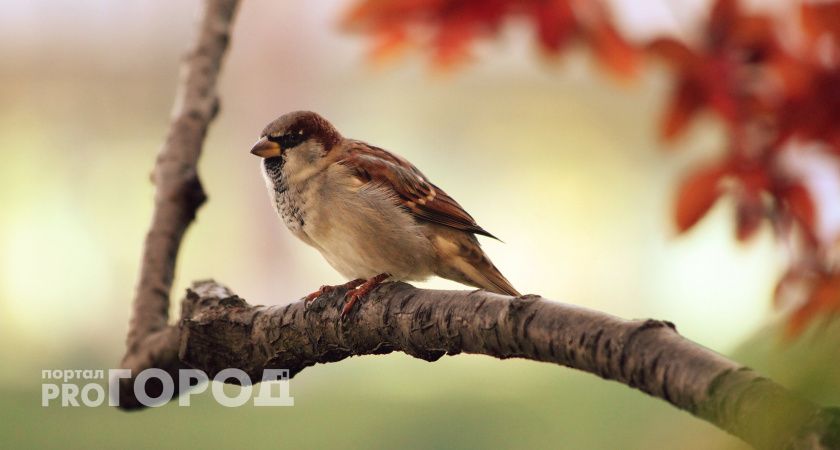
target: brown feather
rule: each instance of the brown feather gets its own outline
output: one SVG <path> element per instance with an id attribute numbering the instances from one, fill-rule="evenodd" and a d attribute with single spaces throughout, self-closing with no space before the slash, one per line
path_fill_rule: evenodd
<path id="1" fill-rule="evenodd" d="M 458 240 L 460 241 L 458 245 L 461 258 L 476 270 L 480 279 L 474 280 L 475 284 L 489 291 L 514 296 L 519 296 L 521 295 L 502 274 L 481 248 L 475 237 L 469 236 Z"/>
<path id="2" fill-rule="evenodd" d="M 352 169 L 359 178 L 367 182 L 379 183 L 388 187 L 394 192 L 404 208 L 417 218 L 426 221 L 439 224 L 459 230 L 482 235 L 498 239 L 478 225 L 472 217 L 453 199 L 441 189 L 432 183 L 413 165 L 404 159 L 383 149 L 358 141 L 346 140 L 351 147 L 344 149 L 347 153 L 338 162 Z"/>

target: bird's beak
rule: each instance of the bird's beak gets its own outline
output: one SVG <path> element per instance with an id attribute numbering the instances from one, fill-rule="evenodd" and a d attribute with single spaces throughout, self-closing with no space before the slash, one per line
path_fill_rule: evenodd
<path id="1" fill-rule="evenodd" d="M 264 158 L 276 157 L 281 155 L 282 149 L 280 145 L 274 142 L 270 141 L 265 137 L 262 137 L 255 143 L 250 152 L 255 155 Z"/>

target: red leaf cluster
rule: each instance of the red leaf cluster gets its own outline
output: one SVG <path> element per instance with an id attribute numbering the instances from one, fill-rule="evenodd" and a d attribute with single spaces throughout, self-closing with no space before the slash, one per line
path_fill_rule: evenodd
<path id="1" fill-rule="evenodd" d="M 788 330 L 795 335 L 818 313 L 834 312 L 840 308 L 840 274 L 828 261 L 831 243 L 820 242 L 816 228 L 818 209 L 804 180 L 797 179 L 785 170 L 784 156 L 803 142 L 819 142 L 840 160 L 840 130 L 836 125 L 840 116 L 840 70 L 836 56 L 840 26 L 840 2 L 801 5 L 804 40 L 800 47 L 782 45 L 780 29 L 772 17 L 746 14 L 735 0 L 718 0 L 714 5 L 700 45 L 695 49 L 672 39 L 659 39 L 647 46 L 646 50 L 670 63 L 676 77 L 674 91 L 662 123 L 663 139 L 676 139 L 700 110 L 709 110 L 725 124 L 729 138 L 727 155 L 714 168 L 714 198 L 708 184 L 691 186 L 694 180 L 710 171 L 703 167 L 688 175 L 677 197 L 676 225 L 680 232 L 686 231 L 701 218 L 719 196 L 722 179 L 729 180 L 728 191 L 736 201 L 736 236 L 741 242 L 748 239 L 767 221 L 784 241 L 796 240 L 798 252 L 794 255 L 789 273 L 779 281 L 776 303 L 782 305 L 786 285 L 799 283 L 805 294 L 796 304 L 790 318 Z M 815 51 L 814 44 L 819 41 L 824 43 L 823 51 Z"/>
<path id="2" fill-rule="evenodd" d="M 375 55 L 382 56 L 408 44 L 430 49 L 437 65 L 449 66 L 467 59 L 474 41 L 497 36 L 507 19 L 519 17 L 533 24 L 538 44 L 547 54 L 561 54 L 573 41 L 584 45 L 607 69 L 623 76 L 632 76 L 645 55 L 665 62 L 673 74 L 672 94 L 664 112 L 660 131 L 665 142 L 678 139 L 701 111 L 710 112 L 724 124 L 728 138 L 726 152 L 720 161 L 698 168 L 686 175 L 678 189 L 675 213 L 676 228 L 683 233 L 700 221 L 722 195 L 731 195 L 735 202 L 736 238 L 745 242 L 766 222 L 790 246 L 798 249 L 788 272 L 778 283 L 778 305 L 789 287 L 798 285 L 805 294 L 793 307 L 788 330 L 796 335 L 815 315 L 840 311 L 840 270 L 829 262 L 840 245 L 838 237 L 818 239 L 817 226 L 820 205 L 814 201 L 805 180 L 786 169 L 785 160 L 801 143 L 818 143 L 840 162 L 840 1 L 802 3 L 795 27 L 781 27 L 792 19 L 746 12 L 736 0 L 715 0 L 699 41 L 689 44 L 666 36 L 640 46 L 628 43 L 617 31 L 603 2 L 593 0 L 361 0 L 347 16 L 348 25 L 376 37 Z"/>
<path id="3" fill-rule="evenodd" d="M 346 27 L 374 36 L 373 56 L 378 59 L 389 56 L 410 45 L 431 49 L 434 61 L 438 66 L 449 67 L 468 59 L 473 41 L 498 35 L 503 25 L 509 18 L 520 18 L 531 22 L 536 30 L 536 38 L 541 48 L 548 54 L 558 54 L 573 41 L 588 44 L 605 67 L 620 75 L 629 76 L 635 72 L 638 54 L 621 36 L 613 26 L 603 7 L 597 2 L 566 0 L 362 0 L 345 16 Z"/>

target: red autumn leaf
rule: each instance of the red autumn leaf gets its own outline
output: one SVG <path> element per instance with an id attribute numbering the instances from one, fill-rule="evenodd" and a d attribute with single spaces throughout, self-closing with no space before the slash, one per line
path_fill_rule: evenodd
<path id="1" fill-rule="evenodd" d="M 377 61 L 381 61 L 392 58 L 401 52 L 407 46 L 407 37 L 402 29 L 394 29 L 381 32 L 377 37 L 370 54 L 371 58 Z"/>
<path id="2" fill-rule="evenodd" d="M 736 210 L 736 236 L 739 241 L 744 242 L 752 238 L 759 229 L 766 212 L 761 199 L 760 193 L 752 191 L 745 191 L 737 197 Z"/>
<path id="3" fill-rule="evenodd" d="M 816 2 L 802 3 L 800 11 L 802 24 L 804 29 L 811 39 L 812 43 L 824 35 L 828 35 L 836 42 L 840 43 L 840 2 L 835 1 L 833 2 L 826 2 L 814 3 Z"/>
<path id="4" fill-rule="evenodd" d="M 661 134 L 663 138 L 670 141 L 679 136 L 685 129 L 691 120 L 700 110 L 704 103 L 704 97 L 701 89 L 694 79 L 684 79 L 678 85 L 672 97 L 668 106 L 662 123 Z"/>
<path id="5" fill-rule="evenodd" d="M 442 24 L 433 42 L 435 62 L 442 67 L 450 67 L 466 59 L 469 54 L 469 46 L 477 32 L 468 16 L 456 16 L 448 19 Z"/>
<path id="6" fill-rule="evenodd" d="M 562 0 L 553 0 L 533 3 L 530 12 L 533 20 L 536 25 L 539 40 L 543 48 L 550 53 L 555 53 L 559 52 L 573 35 L 576 30 L 577 24 L 571 6 L 568 1 Z"/>
<path id="7" fill-rule="evenodd" d="M 744 193 L 749 197 L 756 197 L 762 192 L 771 190 L 771 177 L 768 175 L 766 167 L 758 162 L 746 161 L 738 161 L 735 173 L 742 188 Z"/>
<path id="8" fill-rule="evenodd" d="M 650 54 L 661 58 L 666 62 L 674 66 L 675 68 L 688 67 L 698 61 L 696 54 L 683 43 L 671 38 L 658 38 L 647 44 L 645 50 Z"/>
<path id="9" fill-rule="evenodd" d="M 825 313 L 837 313 L 840 309 L 840 274 L 833 274 L 823 273 L 819 280 L 817 280 L 807 299 L 802 306 L 794 312 L 787 323 L 786 330 L 788 337 L 794 337 L 800 334 L 804 329 L 818 314 Z"/>
<path id="10" fill-rule="evenodd" d="M 812 244 L 816 244 L 816 209 L 809 191 L 800 183 L 793 183 L 784 187 L 778 194 L 786 209 L 801 226 L 806 236 Z"/>
<path id="11" fill-rule="evenodd" d="M 804 140 L 815 140 L 827 143 L 837 152 L 840 147 L 840 129 L 837 125 L 840 114 L 840 83 L 840 68 L 815 68 L 810 72 L 810 78 L 806 88 L 798 92 L 791 92 L 785 101 L 779 108 L 779 132 L 778 141 L 782 142 L 795 137 Z"/>
<path id="12" fill-rule="evenodd" d="M 716 165 L 697 170 L 684 179 L 678 191 L 675 220 L 678 232 L 685 232 L 697 223 L 708 211 L 714 204 L 720 195 L 719 183 L 726 173 L 726 169 L 722 166 Z"/>
<path id="13" fill-rule="evenodd" d="M 729 39 L 729 35 L 736 26 L 740 15 L 740 11 L 736 0 L 717 0 L 713 5 L 709 16 L 709 20 L 706 32 L 707 38 L 713 46 L 722 45 Z"/>
<path id="14" fill-rule="evenodd" d="M 638 55 L 636 50 L 625 41 L 611 24 L 605 21 L 600 21 L 589 30 L 589 38 L 592 42 L 592 48 L 595 55 L 603 66 L 609 69 L 614 73 L 624 78 L 631 78 L 637 72 Z"/>

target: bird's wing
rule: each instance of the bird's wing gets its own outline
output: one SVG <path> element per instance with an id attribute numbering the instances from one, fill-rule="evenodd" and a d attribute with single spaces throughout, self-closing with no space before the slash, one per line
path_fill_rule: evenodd
<path id="1" fill-rule="evenodd" d="M 475 221 L 458 203 L 442 190 L 433 184 L 413 165 L 404 159 L 383 149 L 357 141 L 351 141 L 351 147 L 345 156 L 338 163 L 350 168 L 356 176 L 366 182 L 378 183 L 392 190 L 403 206 L 418 219 L 447 226 L 452 228 L 498 239 L 478 225 Z"/>

